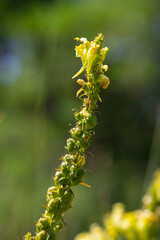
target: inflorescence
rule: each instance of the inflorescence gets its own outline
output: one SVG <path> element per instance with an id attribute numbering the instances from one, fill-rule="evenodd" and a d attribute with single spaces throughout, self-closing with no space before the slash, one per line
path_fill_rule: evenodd
<path id="1" fill-rule="evenodd" d="M 89 232 L 80 233 L 76 236 L 75 240 L 155 240 L 160 238 L 160 168 L 155 173 L 152 181 L 147 191 L 142 200 L 142 208 L 134 211 L 126 212 L 124 204 L 120 203 L 114 204 L 111 213 L 107 214 L 104 219 L 104 228 L 103 228 L 96 224 L 91 225 Z"/>
<path id="2" fill-rule="evenodd" d="M 99 34 L 94 40 L 90 42 L 85 38 L 75 38 L 81 44 L 75 47 L 76 53 L 76 57 L 80 57 L 82 62 L 82 67 L 78 73 L 72 77 L 75 78 L 84 71 L 86 72 L 86 81 L 78 78 L 77 83 L 81 86 L 77 93 L 77 97 L 81 99 L 83 104 L 80 111 L 76 110 L 74 116 L 76 120 L 75 127 L 71 128 L 70 131 L 71 137 L 66 142 L 66 150 L 69 152 L 61 158 L 62 162 L 55 174 L 54 181 L 54 186 L 52 186 L 48 189 L 46 197 L 46 208 L 45 212 L 41 217 L 36 224 L 36 236 L 32 236 L 30 232 L 25 235 L 25 239 L 29 240 L 33 239 L 38 240 L 56 240 L 55 232 L 60 231 L 64 225 L 63 215 L 67 210 L 71 208 L 72 201 L 74 197 L 72 187 L 81 184 L 86 185 L 82 182 L 85 174 L 84 166 L 86 161 L 86 157 L 85 150 L 89 147 L 91 139 L 94 134 L 93 128 L 97 125 L 97 119 L 95 114 L 95 110 L 97 107 L 97 102 L 102 100 L 99 95 L 101 86 L 104 89 L 108 88 L 109 80 L 104 73 L 108 68 L 108 66 L 102 64 L 105 58 L 108 48 L 103 48 L 103 35 Z"/>

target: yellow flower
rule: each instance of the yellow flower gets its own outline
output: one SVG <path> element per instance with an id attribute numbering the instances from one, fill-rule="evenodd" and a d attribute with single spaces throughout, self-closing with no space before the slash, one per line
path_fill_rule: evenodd
<path id="1" fill-rule="evenodd" d="M 98 81 L 103 89 L 106 89 L 108 86 L 110 82 L 108 77 L 103 74 L 100 74 L 99 79 L 98 77 Z"/>
<path id="2" fill-rule="evenodd" d="M 100 46 L 98 44 L 94 43 L 92 43 L 90 49 L 88 50 L 87 57 L 87 73 L 88 75 L 90 71 L 93 63 L 96 58 L 97 54 L 97 50 Z"/>
<path id="3" fill-rule="evenodd" d="M 96 224 L 92 224 L 90 228 L 90 232 L 86 232 L 78 234 L 74 240 L 109 240 L 109 239 L 106 232 L 105 231 L 105 230 Z"/>

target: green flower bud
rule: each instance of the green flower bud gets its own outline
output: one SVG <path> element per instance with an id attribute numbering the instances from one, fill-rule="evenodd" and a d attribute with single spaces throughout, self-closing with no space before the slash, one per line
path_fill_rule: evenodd
<path id="1" fill-rule="evenodd" d="M 64 177 L 64 175 L 61 171 L 57 171 L 55 175 L 54 181 L 57 186 L 59 184 L 59 180 Z"/>
<path id="2" fill-rule="evenodd" d="M 51 199 L 49 203 L 48 204 L 48 209 L 47 209 L 49 214 L 54 214 L 56 212 L 59 205 L 59 200 L 55 199 Z"/>
<path id="3" fill-rule="evenodd" d="M 57 191 L 57 187 L 53 186 L 48 189 L 46 197 L 47 201 L 50 201 L 52 197 L 53 198 L 56 198 L 58 195 Z"/>
<path id="4" fill-rule="evenodd" d="M 81 181 L 82 183 L 82 180 L 84 176 L 85 172 L 83 171 L 85 170 L 79 169 L 77 173 L 77 177 L 76 175 L 72 180 L 72 184 L 73 186 L 78 185 Z"/>
<path id="5" fill-rule="evenodd" d="M 63 226 L 63 225 L 64 224 L 60 223 L 58 224 L 54 227 L 54 231 L 57 232 L 61 231 L 61 230 Z"/>
<path id="6" fill-rule="evenodd" d="M 84 133 L 80 139 L 80 143 L 81 147 L 86 148 L 89 146 L 89 141 L 91 136 L 90 133 L 86 133 L 88 132 Z"/>
<path id="7" fill-rule="evenodd" d="M 69 174 L 69 167 L 67 162 L 62 162 L 61 165 L 61 169 L 63 174 L 65 175 Z"/>
<path id="8" fill-rule="evenodd" d="M 76 120 L 79 120 L 77 121 L 82 120 L 82 114 L 81 113 L 77 111 L 74 115 Z"/>
<path id="9" fill-rule="evenodd" d="M 78 168 L 77 167 L 76 165 L 71 165 L 70 170 L 70 172 L 71 170 L 70 175 L 74 175 L 74 177 L 77 173 Z"/>
<path id="10" fill-rule="evenodd" d="M 75 140 L 73 138 L 69 138 L 68 140 L 67 138 L 67 145 L 66 149 L 67 149 L 69 153 L 74 154 L 77 149 L 77 145 Z"/>
<path id="11" fill-rule="evenodd" d="M 73 160 L 74 162 L 74 156 L 70 154 L 67 154 L 63 157 L 61 158 L 68 163 L 68 164 L 72 162 Z"/>
<path id="12" fill-rule="evenodd" d="M 97 124 L 97 117 L 93 114 L 87 114 L 86 118 L 85 119 L 85 125 L 86 129 L 90 129 L 95 127 Z"/>
<path id="13" fill-rule="evenodd" d="M 38 234 L 37 232 L 36 239 L 37 240 L 46 240 L 47 238 L 47 233 L 43 230 L 44 231 L 40 231 Z"/>
<path id="14" fill-rule="evenodd" d="M 61 202 L 63 210 L 63 211 L 67 211 L 70 207 L 71 209 L 71 203 L 73 199 L 73 194 L 72 190 L 66 190 L 63 196 L 62 197 Z"/>
<path id="15" fill-rule="evenodd" d="M 68 185 L 70 182 L 68 176 L 68 174 L 64 173 L 64 170 L 63 173 L 60 171 L 58 172 L 57 172 L 55 176 L 54 181 L 56 185 Z"/>
<path id="16" fill-rule="evenodd" d="M 77 126 L 79 127 L 74 128 L 73 127 L 70 131 L 73 138 L 80 138 L 82 136 L 83 132 L 81 128 L 82 127 Z"/>
<path id="17" fill-rule="evenodd" d="M 58 189 L 58 196 L 60 197 L 64 194 L 65 190 L 64 187 L 60 186 Z"/>
<path id="18" fill-rule="evenodd" d="M 78 166 L 79 168 L 83 166 L 86 162 L 86 160 L 85 156 L 82 156 L 78 161 Z"/>
<path id="19" fill-rule="evenodd" d="M 37 224 L 36 223 L 37 231 L 38 232 L 39 232 L 43 230 L 45 230 L 49 228 L 50 228 L 51 224 L 51 220 L 52 221 L 50 217 L 49 216 L 45 216 L 41 218 L 40 218 Z"/>

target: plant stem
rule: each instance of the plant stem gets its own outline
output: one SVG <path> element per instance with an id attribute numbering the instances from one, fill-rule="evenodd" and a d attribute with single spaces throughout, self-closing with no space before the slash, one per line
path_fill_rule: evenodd
<path id="1" fill-rule="evenodd" d="M 85 165 L 86 159 L 85 150 L 89 147 L 92 135 L 94 135 L 93 131 L 91 131 L 97 124 L 97 119 L 93 111 L 97 108 L 97 102 L 102 99 L 99 97 L 100 87 L 107 88 L 110 80 L 104 75 L 104 71 L 107 69 L 106 65 L 102 65 L 108 48 L 103 48 L 103 35 L 99 34 L 94 40 L 90 42 L 85 38 L 75 38 L 82 43 L 75 48 L 77 57 L 80 57 L 83 65 L 81 69 L 73 78 L 78 76 L 82 71 L 86 71 L 87 82 L 82 79 L 78 79 L 77 82 L 81 87 L 77 93 L 77 97 L 81 99 L 83 104 L 79 112 L 77 109 L 74 115 L 76 122 L 75 127 L 70 129 L 71 137 L 67 139 L 66 148 L 68 152 L 65 156 L 62 156 L 62 162 L 55 174 L 54 181 L 54 186 L 49 187 L 46 197 L 46 211 L 38 221 L 36 224 L 36 236 L 32 236 L 31 233 L 26 234 L 24 239 L 32 240 L 30 239 L 41 240 L 56 240 L 55 232 L 60 231 L 64 225 L 63 214 L 70 209 L 74 195 L 72 189 L 72 187 L 82 183 L 83 178 L 85 174 L 83 167 Z"/>

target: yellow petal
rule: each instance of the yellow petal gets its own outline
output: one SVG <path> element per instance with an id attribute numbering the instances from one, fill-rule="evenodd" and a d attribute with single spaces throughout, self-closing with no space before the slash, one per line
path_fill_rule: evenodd
<path id="1" fill-rule="evenodd" d="M 77 77 L 79 75 L 84 71 L 84 66 L 80 67 L 82 68 L 71 78 L 73 79 Z"/>
<path id="2" fill-rule="evenodd" d="M 82 79 L 78 79 L 77 82 L 80 86 L 81 85 L 82 88 L 84 88 L 86 84 L 86 82 Z"/>

